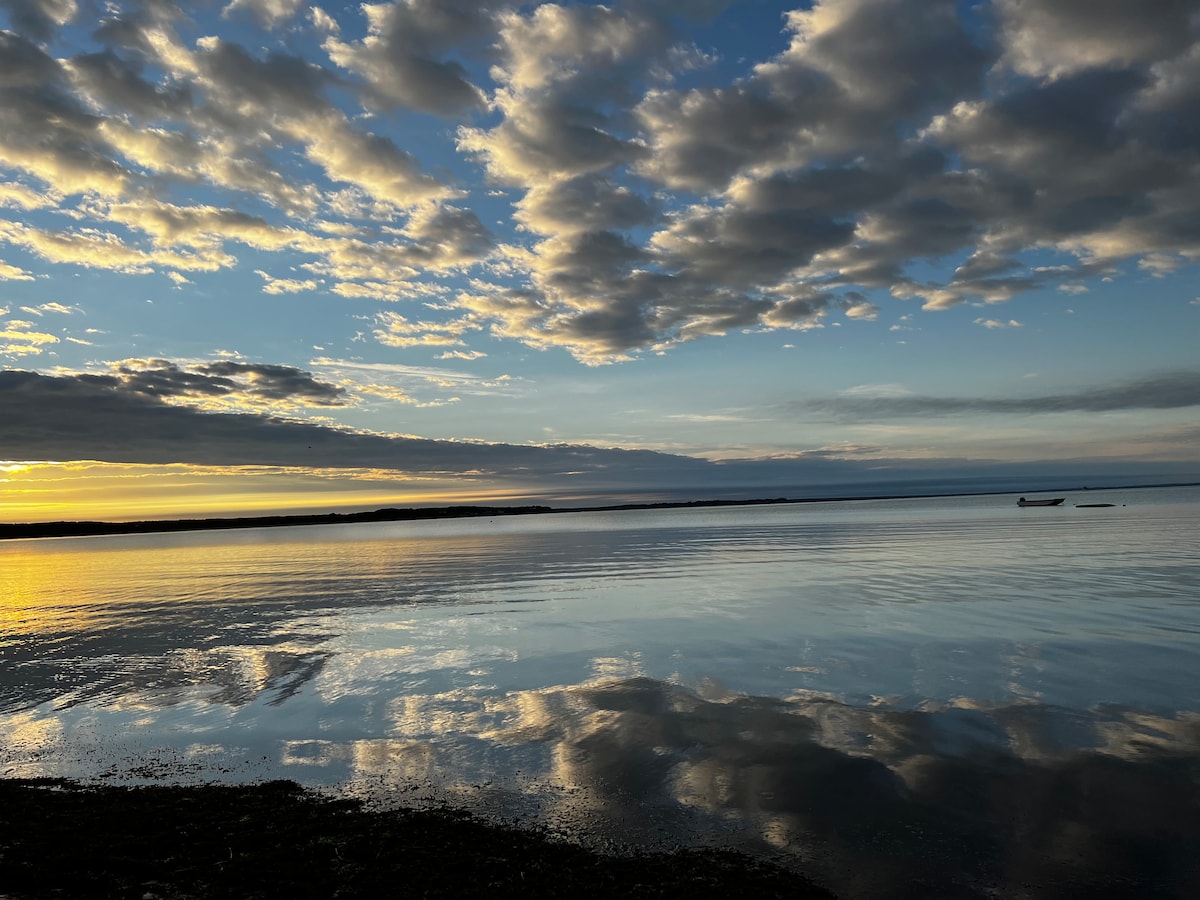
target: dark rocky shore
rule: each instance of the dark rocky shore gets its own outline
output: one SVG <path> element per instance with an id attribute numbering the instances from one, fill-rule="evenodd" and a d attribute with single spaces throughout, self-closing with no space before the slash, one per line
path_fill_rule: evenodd
<path id="1" fill-rule="evenodd" d="M 326 798 L 281 781 L 248 786 L 93 787 L 57 780 L 9 780 L 0 780 L 0 898 L 271 898 L 519 896 L 524 897 L 750 897 L 827 898 L 832 896 L 798 874 L 740 854 L 707 850 L 608 855 L 596 853 L 544 832 L 489 823 L 450 809 L 380 811 L 352 801 Z"/>

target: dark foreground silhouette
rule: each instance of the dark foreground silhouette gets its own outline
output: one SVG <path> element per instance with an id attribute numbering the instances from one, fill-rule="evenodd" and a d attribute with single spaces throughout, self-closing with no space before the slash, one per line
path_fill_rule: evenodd
<path id="1" fill-rule="evenodd" d="M 509 896 L 534 897 L 747 897 L 832 898 L 799 874 L 732 852 L 688 850 L 615 856 L 595 853 L 546 833 L 487 823 L 451 809 L 374 811 L 352 801 L 324 798 L 282 781 L 249 786 L 88 787 L 57 780 L 0 780 L 0 894 L 7 898 L 75 897 L 200 898 L 305 898 Z"/>

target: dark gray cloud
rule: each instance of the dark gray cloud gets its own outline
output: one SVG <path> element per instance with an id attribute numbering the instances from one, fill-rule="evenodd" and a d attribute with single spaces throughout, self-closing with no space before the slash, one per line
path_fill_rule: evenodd
<path id="1" fill-rule="evenodd" d="M 132 0 L 119 5 L 111 4 L 106 10 L 107 15 L 101 19 L 93 34 L 94 38 L 103 45 L 112 49 L 128 51 L 147 61 L 154 61 L 158 56 L 151 36 L 157 28 L 166 27 L 185 19 L 185 15 L 179 5 L 171 0 Z"/>
<path id="2" fill-rule="evenodd" d="M 407 2 L 363 7 L 369 23 L 369 34 L 361 41 L 347 42 L 331 37 L 324 45 L 334 63 L 365 78 L 369 103 L 382 108 L 402 107 L 445 116 L 486 107 L 485 93 L 473 83 L 464 65 L 452 56 L 456 51 L 474 55 L 493 41 L 496 33 L 494 12 L 505 4 L 462 0 L 411 0 Z"/>
<path id="3" fill-rule="evenodd" d="M 72 19 L 76 12 L 75 0 L 0 0 L 0 8 L 8 13 L 12 25 L 39 41 L 47 42 L 54 36 L 59 26 L 64 25 Z M 4 55 L 0 49 L 0 59 Z"/>
<path id="4" fill-rule="evenodd" d="M 185 368 L 167 360 L 151 359 L 124 362 L 113 366 L 111 375 L 101 376 L 94 384 L 108 384 L 162 400 L 202 400 L 210 398 L 222 398 L 252 404 L 256 402 L 281 403 L 309 406 L 340 406 L 348 402 L 345 388 L 318 380 L 310 373 L 292 366 L 250 363 L 229 360 L 199 364 Z"/>
<path id="5" fill-rule="evenodd" d="M 32 42 L 12 32 L 0 31 L 0 161 L 42 177 L 52 173 L 59 185 L 69 190 L 82 191 L 94 186 L 116 187 L 125 181 L 130 173 L 113 158 L 112 150 L 98 131 L 103 119 L 89 111 L 71 89 L 67 75 L 59 61 Z"/>
<path id="6" fill-rule="evenodd" d="M 773 283 L 794 269 L 809 262 L 816 253 L 841 245 L 853 236 L 854 224 L 812 214 L 802 207 L 755 209 L 731 205 L 712 210 L 705 209 L 682 216 L 665 231 L 655 235 L 661 262 L 666 268 L 711 285 L 746 288 Z"/>
<path id="7" fill-rule="evenodd" d="M 100 106 L 121 110 L 143 120 L 152 120 L 162 117 L 174 117 L 185 113 L 192 104 L 192 89 L 186 84 L 157 85 L 143 77 L 143 65 L 138 61 L 123 59 L 110 49 L 102 52 L 78 55 L 69 61 L 69 68 L 78 88 Z"/>
<path id="8" fill-rule="evenodd" d="M 337 81 L 331 72 L 298 56 L 279 52 L 269 52 L 262 58 L 254 57 L 238 44 L 211 37 L 200 47 L 197 57 L 210 91 L 215 94 L 221 107 L 270 111 L 274 114 L 301 115 L 327 108 L 328 102 L 322 96 L 325 89 Z"/>
<path id="9" fill-rule="evenodd" d="M 998 14 L 1006 47 L 1006 62 L 1024 74 L 1053 75 L 1090 67 L 1123 67 L 1173 56 L 1187 49 L 1195 33 L 1197 8 L 1194 0 L 1143 0 L 1135 4 L 1122 0 L 996 0 L 994 6 Z"/>
<path id="10" fill-rule="evenodd" d="M 497 474 L 516 478 L 565 477 L 570 473 L 596 473 L 643 482 L 688 465 L 700 472 L 709 466 L 703 461 L 645 451 L 626 451 L 567 445 L 542 447 L 427 440 L 356 432 L 253 413 L 214 413 L 166 403 L 164 398 L 222 396 L 233 382 L 252 374 L 265 377 L 265 392 L 337 401 L 339 393 L 288 367 L 255 366 L 237 363 L 214 363 L 204 372 L 184 373 L 170 363 L 108 375 L 47 376 L 27 371 L 0 371 L 0 420 L 6 424 L 0 439 L 0 457 L 66 460 L 78 459 L 145 464 L 260 465 L 328 467 L 372 467 L 427 474 Z"/>
<path id="11" fill-rule="evenodd" d="M 1200 370 L 1169 373 L 1102 387 L 1072 392 L 1004 398 L 977 398 L 900 395 L 867 396 L 863 395 L 844 395 L 836 398 L 802 401 L 794 404 L 795 408 L 826 412 L 853 418 L 893 418 L 985 414 L 1006 414 L 1023 415 L 1080 412 L 1109 412 L 1125 410 L 1159 410 L 1182 409 L 1200 406 Z"/>
<path id="12" fill-rule="evenodd" d="M 976 94 L 995 52 L 977 45 L 949 0 L 908 4 L 899 0 L 852 0 L 788 16 L 794 36 L 790 49 L 755 68 L 750 76 L 733 86 L 652 93 L 636 110 L 656 153 L 642 166 L 646 174 L 671 186 L 695 190 L 718 190 L 747 168 L 772 166 L 782 169 L 853 158 L 867 151 L 891 155 L 930 112 Z"/>
<path id="13" fill-rule="evenodd" d="M 473 210 L 447 205 L 437 205 L 413 216 L 405 230 L 405 235 L 414 241 L 408 250 L 408 262 L 413 265 L 435 267 L 474 262 L 486 255 L 494 246 L 494 238 L 491 231 L 482 223 Z"/>
<path id="14" fill-rule="evenodd" d="M 638 193 L 602 175 L 586 174 L 580 176 L 533 186 L 517 205 L 516 220 L 532 230 L 541 233 L 557 233 L 578 230 L 586 231 L 625 230 L 653 224 L 660 214 L 661 203 Z"/>

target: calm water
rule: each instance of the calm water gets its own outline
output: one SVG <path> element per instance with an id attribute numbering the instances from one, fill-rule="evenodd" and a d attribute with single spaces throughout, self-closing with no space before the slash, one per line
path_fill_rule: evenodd
<path id="1" fill-rule="evenodd" d="M 449 798 L 493 814 L 540 818 L 591 840 L 712 842 L 784 856 L 846 896 L 1083 896 L 1098 885 L 1140 896 L 1200 897 L 1200 541 L 1200 489 L 1077 492 L 1059 509 L 1018 509 L 1010 496 L 564 515 L 0 543 L 0 776 L 58 775 L 119 782 L 290 779 L 387 803 Z"/>

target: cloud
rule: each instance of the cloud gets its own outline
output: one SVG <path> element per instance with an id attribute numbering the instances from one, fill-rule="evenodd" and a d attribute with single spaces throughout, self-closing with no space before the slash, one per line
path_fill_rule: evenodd
<path id="1" fill-rule="evenodd" d="M 34 190 L 22 184 L 14 182 L 1 182 L 0 187 L 0 207 L 8 206 L 28 210 L 52 207 L 63 199 L 52 192 L 42 193 Z"/>
<path id="2" fill-rule="evenodd" d="M 59 343 L 59 338 L 49 333 L 35 331 L 33 323 L 20 320 L 9 320 L 5 326 L 0 326 L 0 355 L 12 357 L 34 356 L 42 354 L 47 346 Z"/>
<path id="3" fill-rule="evenodd" d="M 755 66 L 749 76 L 731 87 L 651 92 L 636 111 L 653 151 L 641 166 L 642 173 L 670 187 L 701 191 L 720 190 L 740 173 L 794 171 L 813 162 L 844 159 L 864 151 L 897 150 L 901 144 L 895 127 L 978 91 L 989 56 L 974 44 L 948 1 L 910 3 L 897 0 L 848 0 L 816 3 L 811 10 L 795 10 L 785 15 L 792 40 L 786 52 Z"/>
<path id="4" fill-rule="evenodd" d="M 55 302 L 48 302 L 35 307 L 21 307 L 22 311 L 41 317 L 48 313 L 67 315 L 71 315 L 83 311 L 77 306 L 67 306 L 63 304 Z"/>
<path id="5" fill-rule="evenodd" d="M 50 186 L 54 192 L 64 195 L 96 191 L 119 195 L 125 191 L 131 176 L 122 164 L 114 158 L 97 131 L 101 119 L 89 111 L 72 92 L 67 74 L 61 63 L 34 43 L 13 32 L 0 31 L 0 59 L 4 60 L 3 77 L 0 81 L 0 164 L 19 171 Z"/>
<path id="6" fill-rule="evenodd" d="M 1007 398 L 974 398 L 923 396 L 901 391 L 862 389 L 834 398 L 797 402 L 795 408 L 827 412 L 846 417 L 878 419 L 975 414 L 998 414 L 1025 415 L 1082 412 L 1097 413 L 1130 410 L 1167 410 L 1200 407 L 1200 370 L 1168 373 L 1081 391 Z M 994 326 L 981 323 L 988 327 L 1012 327 L 1010 323 L 998 323 Z"/>
<path id="7" fill-rule="evenodd" d="M 260 466 L 298 467 L 310 472 L 375 469 L 388 473 L 483 480 L 494 487 L 502 482 L 507 496 L 604 503 L 619 497 L 651 500 L 785 495 L 840 496 L 874 490 L 921 490 L 920 476 L 936 471 L 938 486 L 959 478 L 967 488 L 1028 489 L 1032 476 L 1129 478 L 1128 461 L 1072 460 L 1059 465 L 1006 465 L 980 460 L 891 458 L 885 453 L 834 447 L 792 453 L 778 457 L 709 460 L 645 450 L 625 450 L 573 444 L 517 445 L 466 440 L 449 441 L 358 431 L 278 415 L 378 398 L 416 406 L 453 402 L 453 397 L 424 401 L 392 380 L 411 377 L 415 383 L 439 380 L 471 390 L 493 390 L 479 377 L 442 370 L 325 360 L 320 368 L 348 370 L 362 376 L 351 385 L 336 384 L 290 367 L 273 367 L 233 360 L 187 365 L 152 360 L 129 360 L 106 371 L 49 376 L 21 370 L 0 371 L 0 452 L 8 460 L 80 460 L 151 465 Z M 1139 472 L 1178 477 L 1179 459 L 1194 459 L 1194 435 L 1176 432 L 1169 461 L 1158 465 L 1142 460 Z M 873 416 L 907 398 L 842 398 L 840 409 Z M 1100 410 L 1137 402 L 1114 391 L 1106 400 L 1074 397 L 1056 402 L 1065 409 L 1087 404 Z M 1179 405 L 1196 403 L 1195 379 L 1175 385 Z M 1151 404 L 1155 384 L 1131 388 Z M 928 398 L 913 397 L 912 402 L 928 404 Z"/>
<path id="8" fill-rule="evenodd" d="M 516 204 L 515 220 L 531 231 L 547 234 L 629 229 L 653 224 L 660 216 L 660 204 L 602 175 L 592 173 L 564 179 L 532 184 L 522 200 Z"/>
<path id="9" fill-rule="evenodd" d="M 317 6 L 311 6 L 309 10 L 309 16 L 314 28 L 327 34 L 336 34 L 340 31 L 340 27 L 335 19 L 334 19 L 324 10 Z"/>
<path id="10" fill-rule="evenodd" d="M 611 362 L 734 331 L 818 328 L 835 312 L 870 323 L 892 302 L 917 298 L 930 313 L 970 303 L 998 304 L 1037 290 L 1084 291 L 1089 280 L 1135 268 L 1157 276 L 1200 262 L 1200 125 L 1200 23 L 1187 2 L 996 0 L 984 13 L 950 0 L 818 0 L 785 13 L 780 47 L 727 78 L 716 66 L 692 38 L 723 6 L 714 2 L 579 4 L 399 0 L 366 4 L 338 18 L 293 0 L 232 0 L 202 28 L 173 3 L 112 1 L 89 44 L 68 46 L 80 13 L 72 0 L 4 1 L 10 31 L 0 32 L 0 208 L 0 241 L 55 265 L 181 276 L 238 268 L 243 246 L 260 272 L 303 270 L 313 276 L 269 281 L 266 290 L 326 289 L 337 296 L 398 301 L 434 297 L 496 338 L 567 351 L 589 365 Z M 484 194 L 483 176 L 513 199 L 510 213 Z M 32 275 L 11 260 L 0 263 L 0 278 L 26 280 Z M 952 275 L 923 275 L 950 259 L 960 263 Z M 470 288 L 445 286 L 474 266 Z"/>
<path id="11" fill-rule="evenodd" d="M 1087 68 L 1125 68 L 1175 55 L 1188 47 L 1195 28 L 1195 9 L 1190 3 L 1173 0 L 1157 0 L 1133 5 L 1116 0 L 1057 2 L 1053 0 L 996 0 L 1005 48 L 1004 62 L 1023 75 L 1059 77 Z"/>
<path id="12" fill-rule="evenodd" d="M 162 361 L 146 360 L 118 364 L 110 374 L 51 377 L 27 371 L 0 371 L 0 420 L 7 422 L 3 442 L 5 457 L 56 460 L 86 459 L 153 464 L 174 462 L 219 465 L 276 465 L 373 467 L 412 472 L 454 474 L 492 473 L 534 481 L 541 476 L 565 477 L 576 472 L 619 472 L 621 478 L 649 481 L 680 465 L 704 470 L 708 463 L 646 451 L 627 451 L 563 445 L 544 447 L 426 440 L 350 431 L 258 414 L 205 412 L 188 405 L 170 405 L 166 400 L 220 398 L 237 392 L 246 400 L 341 402 L 342 392 L 288 367 L 265 367 L 235 363 L 214 363 L 185 369 Z"/>
<path id="13" fill-rule="evenodd" d="M 323 46 L 334 63 L 363 77 L 369 87 L 371 103 L 380 107 L 400 107 L 438 114 L 446 114 L 485 109 L 486 100 L 483 90 L 471 82 L 463 65 L 448 55 L 458 47 L 482 44 L 494 36 L 492 9 L 500 7 L 498 3 L 464 2 L 460 0 L 398 0 L 394 3 L 364 4 L 361 8 L 368 21 L 368 33 L 362 40 L 350 43 L 331 36 Z"/>
<path id="14" fill-rule="evenodd" d="M 441 359 L 460 359 L 469 361 L 486 357 L 489 354 L 479 351 L 473 351 L 451 350 L 441 354 L 436 358 Z"/>
<path id="15" fill-rule="evenodd" d="M 1022 327 L 1022 323 L 1016 320 L 1001 320 L 984 318 L 980 317 L 973 320 L 975 324 L 990 330 L 994 329 L 1017 328 Z"/>
<path id="16" fill-rule="evenodd" d="M 107 386 L 165 402 L 211 409 L 250 409 L 295 410 L 307 407 L 330 407 L 346 405 L 348 397 L 344 388 L 315 379 L 310 373 L 291 366 L 249 363 L 230 359 L 183 366 L 163 359 L 129 359 L 110 364 L 108 374 L 78 376 L 91 384 Z"/>
<path id="17" fill-rule="evenodd" d="M 318 282 L 313 279 L 287 279 L 277 278 L 261 270 L 254 270 L 264 280 L 263 293 L 277 295 L 317 290 Z"/>
<path id="18" fill-rule="evenodd" d="M 848 318 L 874 322 L 878 317 L 879 309 L 877 305 L 864 299 L 860 296 L 841 300 L 841 304 L 844 314 Z"/>
<path id="19" fill-rule="evenodd" d="M 394 347 L 433 346 L 463 346 L 463 336 L 468 332 L 481 330 L 480 324 L 469 317 L 443 322 L 411 322 L 401 315 L 389 312 L 381 312 L 375 319 L 381 326 L 374 331 L 376 339 L 383 345 Z"/>
<path id="20" fill-rule="evenodd" d="M 0 259 L 0 280 L 34 281 L 34 277 L 31 273 L 21 268 L 6 263 Z"/>
<path id="21" fill-rule="evenodd" d="M 222 11 L 223 17 L 240 12 L 246 12 L 256 17 L 263 26 L 269 28 L 274 27 L 292 18 L 304 4 L 304 0 L 232 0 Z"/>
<path id="22" fill-rule="evenodd" d="M 115 234 L 88 229 L 51 231 L 29 226 L 22 223 L 0 220 L 0 241 L 25 248 L 49 263 L 78 265 L 89 268 L 107 269 L 129 274 L 146 274 L 160 267 L 186 271 L 212 271 L 233 264 L 234 259 L 210 242 L 198 248 L 186 248 L 181 251 L 156 247 L 144 248 L 130 245 Z"/>
<path id="23" fill-rule="evenodd" d="M 0 8 L 7 11 L 13 26 L 28 33 L 37 40 L 48 41 L 52 38 L 58 28 L 70 22 L 79 10 L 76 0 L 0 0 Z"/>

